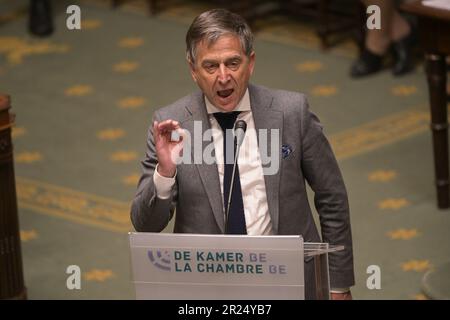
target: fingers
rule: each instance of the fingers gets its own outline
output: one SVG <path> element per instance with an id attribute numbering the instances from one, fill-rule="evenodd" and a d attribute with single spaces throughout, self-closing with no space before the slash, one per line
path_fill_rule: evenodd
<path id="1" fill-rule="evenodd" d="M 177 132 L 177 135 L 179 130 L 182 130 L 178 121 L 172 120 L 168 119 L 170 120 L 165 120 L 161 122 L 155 121 L 153 123 L 153 137 L 156 143 L 161 140 L 162 136 L 170 137 L 172 133 Z"/>
<path id="2" fill-rule="evenodd" d="M 179 122 L 174 120 L 169 119 L 161 122 L 157 124 L 157 127 L 160 133 L 162 134 L 170 132 L 176 130 L 180 128 Z"/>
<path id="3" fill-rule="evenodd" d="M 153 123 L 153 134 L 156 143 L 163 137 L 167 140 L 177 142 L 183 139 L 184 131 L 180 126 L 179 122 L 174 120 L 169 119 L 161 122 L 155 121 Z"/>

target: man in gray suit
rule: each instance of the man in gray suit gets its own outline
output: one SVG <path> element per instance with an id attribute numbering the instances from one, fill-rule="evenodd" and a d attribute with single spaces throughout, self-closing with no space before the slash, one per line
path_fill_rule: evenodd
<path id="1" fill-rule="evenodd" d="M 186 37 L 188 62 L 192 77 L 201 90 L 155 112 L 154 121 L 148 133 L 146 156 L 142 162 L 143 172 L 131 210 L 131 219 L 136 230 L 142 232 L 160 232 L 165 228 L 176 210 L 174 232 L 187 233 L 269 235 L 302 235 L 306 242 L 326 242 L 345 246 L 345 250 L 329 255 L 330 279 L 333 299 L 351 299 L 350 288 L 354 283 L 352 244 L 348 201 L 345 186 L 335 158 L 317 117 L 310 112 L 305 96 L 298 93 L 270 89 L 248 83 L 254 68 L 255 54 L 252 47 L 253 37 L 251 30 L 241 17 L 221 8 L 201 13 L 192 23 Z M 234 180 L 231 179 L 236 148 L 229 134 L 236 122 L 246 121 L 247 129 L 239 154 Z M 305 259 L 305 297 L 313 299 L 315 295 L 313 263 L 309 259 Z M 315 193 L 315 205 L 320 217 L 322 238 L 318 233 L 307 198 L 305 180 Z M 271 150 L 270 158 L 265 157 L 267 150 Z M 231 180 L 233 185 L 230 197 Z"/>

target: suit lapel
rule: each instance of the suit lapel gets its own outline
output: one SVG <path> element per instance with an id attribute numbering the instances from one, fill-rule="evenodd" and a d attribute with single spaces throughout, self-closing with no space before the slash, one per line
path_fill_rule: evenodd
<path id="1" fill-rule="evenodd" d="M 216 221 L 223 234 L 225 232 L 224 223 L 224 211 L 218 170 L 217 163 L 209 164 L 204 163 L 203 159 L 198 159 L 195 162 L 194 147 L 194 142 L 200 138 L 202 142 L 202 150 L 196 150 L 198 155 L 203 154 L 203 150 L 205 150 L 206 146 L 213 142 L 212 137 L 210 141 L 203 141 L 202 137 L 204 136 L 205 131 L 211 128 L 207 113 L 203 95 L 200 90 L 192 95 L 191 101 L 190 105 L 186 106 L 187 110 L 192 114 L 192 117 L 183 123 L 183 127 L 190 132 L 192 138 L 191 155 L 200 176 L 205 191 L 211 206 Z M 202 126 L 201 133 L 201 137 L 195 137 L 194 132 L 194 123 L 196 122 Z"/>
<path id="2" fill-rule="evenodd" d="M 258 145 L 260 145 L 259 129 L 267 129 L 268 145 L 266 150 L 270 153 L 271 147 L 270 129 L 279 129 L 279 147 L 277 150 L 279 158 L 279 165 L 281 168 L 281 141 L 283 133 L 283 112 L 271 109 L 273 97 L 269 90 L 257 86 L 249 85 L 250 100 L 255 127 L 257 131 Z M 280 170 L 278 169 L 276 174 L 272 175 L 264 175 L 269 212 L 271 219 L 274 234 L 278 234 L 279 218 L 279 194 Z"/>

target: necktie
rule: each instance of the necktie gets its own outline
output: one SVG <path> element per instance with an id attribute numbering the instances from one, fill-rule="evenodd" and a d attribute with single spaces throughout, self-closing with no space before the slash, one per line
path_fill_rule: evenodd
<path id="1" fill-rule="evenodd" d="M 236 170 L 230 208 L 228 217 L 228 221 L 226 229 L 228 234 L 247 234 L 244 211 L 243 200 L 238 167 L 236 165 Z M 214 113 L 214 115 L 223 130 L 223 144 L 224 166 L 223 189 L 223 196 L 225 212 L 227 211 L 228 200 L 230 188 L 233 169 L 233 161 L 227 164 L 227 139 L 232 138 L 234 141 L 234 136 L 227 137 L 226 133 L 227 129 L 233 129 L 237 117 L 240 112 L 232 112 L 228 113 Z M 234 149 L 233 157 L 235 155 L 236 149 L 235 143 L 233 141 Z"/>

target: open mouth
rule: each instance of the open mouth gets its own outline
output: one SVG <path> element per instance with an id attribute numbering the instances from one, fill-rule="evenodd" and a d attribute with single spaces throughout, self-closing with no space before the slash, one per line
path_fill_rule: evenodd
<path id="1" fill-rule="evenodd" d="M 221 90 L 217 91 L 217 95 L 222 98 L 226 98 L 230 96 L 234 91 L 234 89 L 228 89 L 226 90 Z"/>

